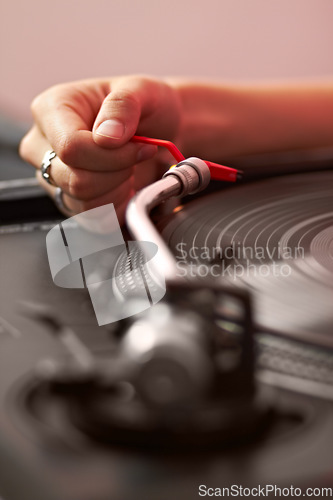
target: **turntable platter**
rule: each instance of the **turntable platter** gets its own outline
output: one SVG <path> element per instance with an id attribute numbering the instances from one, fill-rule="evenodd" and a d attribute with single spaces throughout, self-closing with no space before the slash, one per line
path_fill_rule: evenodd
<path id="1" fill-rule="evenodd" d="M 186 273 L 190 276 L 212 277 L 222 283 L 250 290 L 253 296 L 255 319 L 259 330 L 279 333 L 316 344 L 333 346 L 333 171 L 278 177 L 220 191 L 190 202 L 159 222 L 158 227 L 179 263 L 187 261 Z M 179 265 L 179 273 L 184 273 Z"/>

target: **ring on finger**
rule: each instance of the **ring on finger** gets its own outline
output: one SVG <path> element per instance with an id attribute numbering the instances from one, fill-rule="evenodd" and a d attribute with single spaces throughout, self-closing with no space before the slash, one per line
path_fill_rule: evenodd
<path id="1" fill-rule="evenodd" d="M 75 214 L 75 212 L 66 205 L 63 198 L 63 190 L 59 187 L 57 187 L 55 191 L 55 195 L 54 200 L 57 207 L 60 211 L 64 211 L 69 213 L 70 214 Z"/>
<path id="2" fill-rule="evenodd" d="M 56 153 L 52 150 L 48 150 L 44 155 L 41 166 L 41 173 L 44 180 L 48 183 L 54 186 L 57 186 L 51 176 L 50 170 L 51 166 L 51 160 L 52 160 L 56 157 Z"/>

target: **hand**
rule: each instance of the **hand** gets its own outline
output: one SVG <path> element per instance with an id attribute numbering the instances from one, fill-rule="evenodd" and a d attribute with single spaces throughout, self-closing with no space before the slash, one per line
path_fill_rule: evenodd
<path id="1" fill-rule="evenodd" d="M 120 221 L 122 222 L 127 204 L 136 191 L 159 177 L 157 147 L 130 142 L 135 134 L 174 140 L 179 132 L 181 113 L 180 101 L 175 88 L 163 81 L 139 76 L 130 76 L 110 79 L 93 79 L 54 86 L 37 96 L 32 104 L 34 125 L 20 143 L 20 153 L 23 158 L 37 168 L 37 176 L 41 184 L 52 197 L 56 189 L 41 178 L 40 167 L 45 151 L 54 150 L 57 156 L 52 160 L 50 174 L 55 185 L 62 188 L 64 195 L 64 203 L 71 210 L 77 213 L 109 203 L 114 203 Z"/>

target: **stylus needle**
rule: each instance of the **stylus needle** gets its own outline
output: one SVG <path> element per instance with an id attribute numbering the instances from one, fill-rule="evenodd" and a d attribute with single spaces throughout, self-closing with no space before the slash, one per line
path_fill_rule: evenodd
<path id="1" fill-rule="evenodd" d="M 208 166 L 211 174 L 211 179 L 215 180 L 233 182 L 241 178 L 242 172 L 236 169 L 215 163 L 208 161 L 204 160 Z M 132 141 L 142 143 L 149 144 L 166 148 L 171 154 L 178 163 L 185 160 L 184 156 L 179 150 L 174 143 L 170 141 L 159 139 L 140 136 L 136 135 L 132 137 Z"/>

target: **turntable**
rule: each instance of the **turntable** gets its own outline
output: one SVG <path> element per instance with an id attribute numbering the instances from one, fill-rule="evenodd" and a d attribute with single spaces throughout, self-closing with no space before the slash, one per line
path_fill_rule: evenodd
<path id="1" fill-rule="evenodd" d="M 333 487 L 333 307 L 333 173 L 328 170 L 276 177 L 215 190 L 153 210 L 154 227 L 137 222 L 138 204 L 129 215 L 128 230 L 139 240 L 157 241 L 167 284 L 167 296 L 145 312 L 99 327 L 86 289 L 78 290 L 56 287 L 52 281 L 47 260 L 45 240 L 47 232 L 63 218 L 33 181 L 3 183 L 0 190 L 1 220 L 0 238 L 2 282 L 0 308 L 1 348 L 0 411 L 0 494 L 7 500 L 117 500 L 182 498 L 188 500 L 204 496 L 218 496 L 223 487 L 248 496 L 251 489 L 270 485 L 265 496 L 276 496 L 279 491 L 321 495 Z M 127 297 L 128 308 L 137 298 Z"/>

